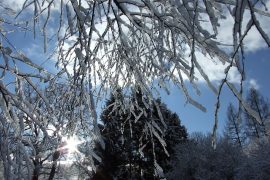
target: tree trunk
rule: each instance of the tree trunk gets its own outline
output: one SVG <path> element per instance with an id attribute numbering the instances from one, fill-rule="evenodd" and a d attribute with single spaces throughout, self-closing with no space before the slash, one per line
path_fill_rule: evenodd
<path id="1" fill-rule="evenodd" d="M 53 163 L 50 173 L 48 180 L 53 180 L 56 170 L 57 161 L 60 156 L 60 151 L 55 151 L 53 155 Z"/>

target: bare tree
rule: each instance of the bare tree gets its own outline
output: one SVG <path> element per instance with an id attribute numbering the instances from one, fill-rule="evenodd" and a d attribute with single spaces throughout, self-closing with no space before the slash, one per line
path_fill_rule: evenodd
<path id="1" fill-rule="evenodd" d="M 59 152 L 58 148 L 62 141 L 61 140 L 60 132 L 62 123 L 45 115 L 46 113 L 46 107 L 39 96 L 30 85 L 25 85 L 21 92 L 27 100 L 35 112 L 32 116 L 32 113 L 27 114 L 17 107 L 13 107 L 8 111 L 11 118 L 15 118 L 19 121 L 17 126 L 13 119 L 5 121 L 6 116 L 4 110 L 1 114 L 1 137 L 0 141 L 1 145 L 1 159 L 3 159 L 5 172 L 5 177 L 11 179 L 15 178 L 34 179 L 38 179 L 42 175 L 46 175 L 50 168 L 49 163 L 51 160 L 54 152 Z M 43 126 L 41 126 L 33 121 L 32 117 L 37 115 L 41 116 L 42 112 L 44 115 L 42 120 Z M 47 134 L 43 134 L 45 130 Z"/>
<path id="2" fill-rule="evenodd" d="M 247 97 L 247 101 L 252 109 L 253 109 L 258 113 L 261 120 L 261 123 L 259 123 L 250 115 L 246 112 L 245 114 L 246 124 L 247 125 L 246 129 L 247 135 L 251 138 L 257 138 L 258 140 L 260 139 L 262 140 L 269 137 L 270 125 L 269 116 L 270 118 L 269 104 L 261 94 L 256 89 L 252 88 L 251 88 L 248 93 Z"/>
<path id="3" fill-rule="evenodd" d="M 227 123 L 225 129 L 225 136 L 227 136 L 233 143 L 237 144 L 242 148 L 244 144 L 245 138 L 244 128 L 244 124 L 241 114 L 239 117 L 235 107 L 231 104 L 230 104 L 227 111 Z"/>

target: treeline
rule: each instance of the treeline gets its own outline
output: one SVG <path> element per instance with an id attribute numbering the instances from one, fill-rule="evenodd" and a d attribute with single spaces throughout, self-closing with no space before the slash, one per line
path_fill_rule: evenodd
<path id="1" fill-rule="evenodd" d="M 256 89 L 251 88 L 247 94 L 246 101 L 254 111 L 260 115 L 261 122 L 259 122 L 242 109 L 230 104 L 227 113 L 227 123 L 223 134 L 217 138 L 217 145 L 215 149 L 211 147 L 212 139 L 211 135 L 205 135 L 201 133 L 193 133 L 188 137 L 185 127 L 181 123 L 179 118 L 176 114 L 169 111 L 166 106 L 159 100 L 155 100 L 156 104 L 151 107 L 146 107 L 144 101 L 148 101 L 140 91 L 131 95 L 135 105 L 132 109 L 125 112 L 121 112 L 120 107 L 124 102 L 124 98 L 120 90 L 112 96 L 107 102 L 106 107 L 101 116 L 102 125 L 100 125 L 102 135 L 105 140 L 106 147 L 104 151 L 98 144 L 94 150 L 102 158 L 101 163 L 96 162 L 97 170 L 93 175 L 91 179 L 164 179 L 255 179 L 270 179 L 270 147 L 268 135 L 270 122 L 269 105 L 266 99 L 260 95 Z M 162 132 L 163 137 L 154 136 L 152 131 L 146 132 L 148 128 L 147 124 L 156 122 L 155 128 Z M 162 124 L 157 108 L 158 106 L 166 124 L 166 129 Z M 158 169 L 163 172 L 157 172 Z"/>
<path id="2" fill-rule="evenodd" d="M 177 158 L 172 163 L 174 168 L 171 172 L 167 173 L 167 179 L 184 179 L 182 180 L 191 179 L 206 179 L 221 180 L 219 179 L 230 180 L 236 179 L 242 180 L 246 180 L 250 179 L 257 180 L 265 180 L 270 179 L 270 146 L 269 141 L 265 143 L 258 144 L 254 147 L 250 149 L 244 149 L 234 144 L 225 136 L 218 138 L 216 149 L 211 148 L 211 143 L 212 139 L 210 135 L 197 134 L 193 134 L 190 139 L 187 143 L 178 146 L 176 151 L 177 153 Z"/>
<path id="3" fill-rule="evenodd" d="M 269 104 L 265 98 L 255 89 L 251 88 L 248 93 L 246 99 L 246 103 L 259 115 L 260 121 L 258 121 L 248 113 L 240 108 L 237 109 L 234 105 L 230 104 L 228 108 L 227 115 L 227 122 L 225 134 L 229 138 L 232 143 L 237 144 L 242 148 L 246 149 L 246 148 L 255 146 L 259 144 L 269 140 L 270 126 L 270 113 Z"/>
<path id="4" fill-rule="evenodd" d="M 5 116 L 0 112 L 0 168 L 3 172 L 4 178 L 0 174 L 0 179 L 8 179 L 12 176 L 18 179 L 48 179 L 77 177 L 81 179 L 107 180 L 114 179 L 184 179 L 225 179 L 229 180 L 236 179 L 270 179 L 270 144 L 269 136 L 270 124 L 269 103 L 256 89 L 250 89 L 245 100 L 253 110 L 257 112 L 260 118 L 260 123 L 243 110 L 232 105 L 228 105 L 227 121 L 224 133 L 217 138 L 217 145 L 215 149 L 211 147 L 212 141 L 212 136 L 196 133 L 189 135 L 176 114 L 170 111 L 160 99 L 149 99 L 139 89 L 134 89 L 129 95 L 124 95 L 121 90 L 114 92 L 107 101 L 105 106 L 100 116 L 100 135 L 104 142 L 105 150 L 102 144 L 93 142 L 95 136 L 87 131 L 86 124 L 76 124 L 77 136 L 84 139 L 78 146 L 77 152 L 73 154 L 67 154 L 63 148 L 65 144 L 63 137 L 68 136 L 62 130 L 63 126 L 76 127 L 66 121 L 72 115 L 63 111 L 64 106 L 70 109 L 79 108 L 73 103 L 74 99 L 67 97 L 63 104 L 56 97 L 57 95 L 49 91 L 45 94 L 49 102 L 55 104 L 58 112 L 57 119 L 49 118 L 44 129 L 48 134 L 44 136 L 43 130 L 34 124 L 29 114 L 19 114 L 21 119 L 24 131 L 20 131 L 22 140 L 21 149 L 16 149 L 16 141 L 13 137 L 14 129 L 10 128 L 10 124 L 5 124 L 3 120 Z M 33 94 L 31 88 L 26 86 L 24 92 L 30 102 L 42 113 L 46 107 L 40 100 L 39 94 Z M 71 117 L 90 119 L 87 115 L 79 111 Z M 59 87 L 57 93 L 65 93 L 67 86 Z M 48 142 L 48 136 L 54 140 Z M 31 166 L 26 166 L 28 161 Z M 89 110 L 85 107 L 84 111 Z"/>

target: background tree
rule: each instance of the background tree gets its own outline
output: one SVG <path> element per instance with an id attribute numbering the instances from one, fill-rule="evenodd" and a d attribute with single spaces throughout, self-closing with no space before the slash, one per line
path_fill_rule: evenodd
<path id="1" fill-rule="evenodd" d="M 153 156 L 156 156 L 157 164 L 163 168 L 164 172 L 168 172 L 171 168 L 169 163 L 170 158 L 174 158 L 174 146 L 185 141 L 188 136 L 184 127 L 180 125 L 180 121 L 177 115 L 170 112 L 164 104 L 159 100 L 156 101 L 168 129 L 162 128 L 162 124 L 155 106 L 147 108 L 143 102 L 147 100 L 140 91 L 131 95 L 131 98 L 135 105 L 136 105 L 133 110 L 126 109 L 126 111 L 122 112 L 119 106 L 123 105 L 124 99 L 123 94 L 119 91 L 110 97 L 106 104 L 106 107 L 101 116 L 101 119 L 104 125 L 103 126 L 102 134 L 105 140 L 106 147 L 104 151 L 98 148 L 102 161 L 100 168 L 113 176 L 123 179 L 127 177 L 132 178 L 146 178 L 155 179 L 155 168 Z M 166 150 L 169 154 L 165 154 L 163 148 L 158 139 L 159 135 L 152 135 L 155 133 L 159 133 L 162 132 L 164 140 L 166 144 Z M 155 128 L 159 130 L 160 132 L 155 131 L 151 136 L 151 132 L 144 125 L 147 123 L 154 123 Z M 144 136 L 145 132 L 141 132 L 141 128 L 144 131 L 149 131 L 147 136 Z M 152 144 L 150 138 L 154 138 L 154 144 Z M 117 98 L 114 96 L 121 96 L 121 98 Z M 123 99 L 120 101 L 116 100 L 118 99 Z M 124 126 L 132 126 L 129 128 Z"/>
<path id="2" fill-rule="evenodd" d="M 246 131 L 248 136 L 252 139 L 262 140 L 266 138 L 269 138 L 270 126 L 270 117 L 269 104 L 261 94 L 256 89 L 252 88 L 248 92 L 246 100 L 249 104 L 252 109 L 258 113 L 260 118 L 261 122 L 256 121 L 248 112 L 245 113 L 246 125 Z"/>
<path id="3" fill-rule="evenodd" d="M 241 147 L 243 147 L 244 143 L 245 143 L 246 137 L 244 126 L 243 114 L 241 113 L 242 111 L 238 114 L 239 113 L 233 105 L 234 104 L 229 104 L 229 106 L 227 110 L 227 120 L 225 128 L 224 135 L 225 136 L 232 142 L 235 144 L 237 144 Z"/>
<path id="4" fill-rule="evenodd" d="M 260 122 L 254 119 L 247 111 L 243 111 L 241 108 L 237 111 L 232 104 L 229 105 L 227 113 L 227 123 L 225 131 L 225 135 L 229 138 L 234 142 L 238 143 L 242 148 L 244 144 L 245 145 L 254 143 L 256 144 L 260 142 L 267 141 L 268 137 L 270 120 L 269 104 L 267 100 L 259 93 L 259 91 L 253 88 L 250 88 L 247 94 L 246 101 L 253 110 L 256 111 L 260 118 Z"/>
<path id="5" fill-rule="evenodd" d="M 48 159 L 47 156 L 49 156 L 48 152 L 53 149 L 57 146 L 57 138 L 52 134 L 48 134 L 48 125 L 51 121 L 44 122 L 43 126 L 39 126 L 33 122 L 40 114 L 42 111 L 45 115 L 44 105 L 37 94 L 33 94 L 32 90 L 29 86 L 25 86 L 29 88 L 17 90 L 21 93 L 21 97 L 27 97 L 27 100 L 35 113 L 31 114 L 32 113 L 26 111 L 22 111 L 14 107 L 9 110 L 3 110 L 1 113 L 1 132 L 3 132 L 0 140 L 1 146 L 1 156 L 4 163 L 5 174 L 5 178 L 19 178 L 19 175 L 21 178 L 30 179 L 33 175 L 33 179 L 37 179 L 40 174 L 42 174 L 42 165 L 44 161 Z M 6 124 L 4 118 L 9 117 L 13 117 Z M 46 140 L 50 136 L 51 141 Z M 8 103 L 12 103 L 12 100 L 8 102 Z"/>
<path id="6" fill-rule="evenodd" d="M 238 127 L 238 132 L 244 136 L 246 140 L 244 146 L 242 145 L 242 150 L 244 157 L 238 167 L 239 170 L 238 175 L 238 179 L 266 179 L 269 177 L 269 173 L 266 169 L 270 168 L 268 161 L 269 155 L 265 155 L 270 152 L 268 152 L 267 148 L 269 145 L 269 139 L 268 135 L 269 129 L 269 105 L 266 99 L 260 94 L 258 90 L 251 88 L 247 94 L 246 101 L 254 111 L 258 113 L 261 119 L 261 123 L 258 122 L 251 116 L 246 112 L 245 112 L 240 116 L 241 120 L 237 126 L 235 126 L 235 122 L 237 119 L 237 113 L 234 107 L 231 104 L 228 108 L 228 119 L 227 124 L 234 130 L 227 129 L 226 136 L 230 138 L 235 137 L 236 133 L 236 127 Z"/>
<path id="7" fill-rule="evenodd" d="M 225 137 L 219 137 L 217 143 L 216 149 L 210 148 L 211 142 L 211 135 L 204 135 L 200 133 L 194 133 L 188 141 L 184 144 L 179 144 L 176 149 L 177 155 L 177 159 L 174 163 L 174 167 L 172 171 L 167 174 L 167 179 L 181 179 L 179 180 L 189 179 L 239 179 L 240 169 L 243 159 L 245 158 L 242 152 L 240 147 L 233 144 Z"/>
<path id="8" fill-rule="evenodd" d="M 247 149 L 245 155 L 245 156 L 241 163 L 239 167 L 238 166 L 239 172 L 238 179 L 269 179 L 270 175 L 269 174 L 269 170 L 270 166 L 269 159 L 270 158 L 269 153 L 269 144 L 270 146 L 269 139 L 265 141 L 263 142 L 265 143 L 258 143 L 255 147 Z"/>
<path id="9" fill-rule="evenodd" d="M 1 124 L 0 125 L 1 133 L 0 142 L 1 146 L 0 151 L 0 156 L 4 164 L 4 172 L 5 178 L 23 178 L 36 180 L 42 178 L 53 178 L 56 174 L 60 175 L 56 169 L 61 159 L 65 156 L 66 152 L 65 143 L 63 137 L 67 132 L 63 130 L 63 126 L 68 126 L 68 119 L 70 115 L 66 110 L 70 105 L 62 95 L 63 100 L 59 99 L 59 95 L 66 91 L 67 86 L 60 84 L 54 86 L 53 88 L 49 86 L 47 87 L 43 98 L 42 98 L 30 84 L 21 85 L 18 91 L 21 95 L 20 97 L 27 101 L 32 109 L 33 114 L 22 109 L 18 109 L 14 107 L 9 111 L 11 117 L 18 121 L 9 120 L 9 122 L 5 123 L 4 118 L 5 118 L 3 110 L 0 115 Z M 48 104 L 52 105 L 53 109 L 49 113 L 46 104 L 42 99 L 46 98 Z M 42 125 L 35 122 L 35 118 L 42 117 Z"/>

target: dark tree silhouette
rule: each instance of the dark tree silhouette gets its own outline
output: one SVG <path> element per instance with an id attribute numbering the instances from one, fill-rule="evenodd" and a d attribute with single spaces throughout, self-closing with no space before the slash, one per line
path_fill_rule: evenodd
<path id="1" fill-rule="evenodd" d="M 227 120 L 225 128 L 224 134 L 229 140 L 235 144 L 237 144 L 241 147 L 243 147 L 244 141 L 245 143 L 246 136 L 244 131 L 243 118 L 241 111 L 239 115 L 237 111 L 233 104 L 230 104 L 227 110 Z"/>
<path id="2" fill-rule="evenodd" d="M 247 111 L 245 114 L 246 124 L 247 129 L 245 130 L 247 131 L 247 135 L 252 138 L 262 139 L 269 136 L 270 124 L 269 119 L 270 115 L 269 104 L 265 98 L 258 92 L 258 90 L 251 88 L 248 93 L 246 100 L 249 105 L 253 110 L 257 112 L 260 118 L 261 122 L 256 121 Z"/>
<path id="3" fill-rule="evenodd" d="M 242 152 L 240 147 L 234 145 L 225 137 L 219 137 L 217 140 L 217 145 L 216 149 L 210 148 L 211 140 L 211 135 L 206 135 L 199 133 L 192 134 L 187 143 L 183 144 L 179 144 L 176 148 L 177 148 L 177 158 L 175 161 L 173 171 L 165 175 L 168 180 L 195 180 L 199 179 L 212 180 L 218 179 L 227 180 L 239 179 L 242 172 L 241 168 L 241 164 L 243 160 L 247 159 Z"/>
<path id="4" fill-rule="evenodd" d="M 171 158 L 173 158 L 175 153 L 173 147 L 187 139 L 187 133 L 185 127 L 180 125 L 180 121 L 177 115 L 168 110 L 165 104 L 164 104 L 159 100 L 155 100 L 151 107 L 147 107 L 146 102 L 150 101 L 144 97 L 140 90 L 130 96 L 135 105 L 134 110 L 126 109 L 122 111 L 120 106 L 124 106 L 124 97 L 119 89 L 106 103 L 106 107 L 101 116 L 101 120 L 103 123 L 101 133 L 104 139 L 106 147 L 104 151 L 97 146 L 96 150 L 102 158 L 102 164 L 98 167 L 105 172 L 120 179 L 131 179 L 135 178 L 138 179 L 142 178 L 147 179 L 156 179 L 157 175 L 155 170 L 155 166 L 160 165 L 165 173 L 171 169 L 169 162 Z M 153 126 L 148 125 L 151 124 L 158 129 L 162 135 L 166 143 L 166 152 L 164 149 L 159 139 L 153 134 L 157 133 L 156 130 L 152 130 L 152 135 L 148 129 Z M 159 109 L 163 117 L 166 127 L 163 126 L 158 113 Z"/>

